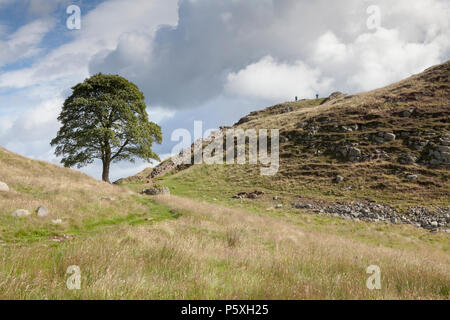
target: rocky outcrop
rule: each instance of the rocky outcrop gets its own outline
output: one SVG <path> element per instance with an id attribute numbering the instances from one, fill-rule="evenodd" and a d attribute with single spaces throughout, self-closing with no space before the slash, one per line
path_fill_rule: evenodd
<path id="1" fill-rule="evenodd" d="M 223 139 L 223 134 L 227 127 L 224 127 L 219 130 L 211 132 L 211 135 L 207 138 L 200 139 L 195 142 L 188 148 L 186 150 L 189 155 L 190 163 L 186 163 L 182 152 L 175 156 L 162 162 L 154 168 L 151 173 L 147 177 L 148 179 L 152 179 L 163 176 L 168 173 L 178 170 L 186 169 L 192 166 L 194 162 L 194 149 L 196 144 L 199 143 L 201 144 L 202 148 L 204 148 L 216 139 Z"/>
<path id="2" fill-rule="evenodd" d="M 401 153 L 398 158 L 398 162 L 402 164 L 406 164 L 408 165 L 413 164 L 417 161 L 417 157 L 414 156 L 410 154 L 406 153 Z"/>
<path id="3" fill-rule="evenodd" d="M 448 136 L 445 136 L 439 139 L 439 143 L 429 143 L 426 151 L 425 152 L 425 158 L 428 158 L 429 165 L 437 165 L 450 164 L 450 140 Z"/>
<path id="4" fill-rule="evenodd" d="M 321 105 L 326 103 L 330 101 L 332 101 L 345 96 L 346 95 L 341 92 L 333 92 L 332 94 L 321 103 Z"/>
<path id="5" fill-rule="evenodd" d="M 298 202 L 292 203 L 292 207 L 298 209 L 304 209 L 311 210 L 317 214 L 329 214 L 336 217 L 340 217 L 348 220 L 352 220 L 372 222 L 387 222 L 397 224 L 408 224 L 426 229 L 432 231 L 447 231 L 450 227 L 450 206 L 441 208 L 437 207 L 432 210 L 424 207 L 411 207 L 407 209 L 405 213 L 400 213 L 390 206 L 371 202 L 355 201 L 351 203 L 337 203 L 325 205 L 317 202 L 305 201 L 307 202 Z"/>
<path id="6" fill-rule="evenodd" d="M 238 122 L 233 125 L 236 126 L 241 125 L 243 124 L 251 121 L 253 119 L 248 116 L 244 116 L 246 117 L 242 117 Z"/>

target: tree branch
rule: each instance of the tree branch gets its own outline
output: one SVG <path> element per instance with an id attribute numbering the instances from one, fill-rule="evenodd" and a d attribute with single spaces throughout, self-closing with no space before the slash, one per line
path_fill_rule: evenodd
<path id="1" fill-rule="evenodd" d="M 115 155 L 111 157 L 111 161 L 115 159 L 123 150 L 128 144 L 129 142 L 128 138 L 125 142 L 119 149 L 115 154 Z"/>

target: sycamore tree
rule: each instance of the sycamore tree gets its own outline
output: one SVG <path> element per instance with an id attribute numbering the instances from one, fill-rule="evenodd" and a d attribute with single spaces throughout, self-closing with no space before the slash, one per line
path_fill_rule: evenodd
<path id="1" fill-rule="evenodd" d="M 148 161 L 159 160 L 158 155 L 151 150 L 154 142 L 161 143 L 162 139 L 161 128 L 156 124 L 149 121 L 144 96 L 137 86 L 124 78 L 117 75 L 106 75 L 99 73 L 72 88 L 73 92 L 65 101 L 58 119 L 62 124 L 56 138 L 51 141 L 51 145 L 56 146 L 55 155 L 63 157 L 61 161 L 64 166 L 69 167 L 77 166 L 79 168 L 90 164 L 97 159 L 102 160 L 103 168 L 102 180 L 109 183 L 109 174 L 111 163 L 125 160 L 133 163 L 137 157 Z"/>

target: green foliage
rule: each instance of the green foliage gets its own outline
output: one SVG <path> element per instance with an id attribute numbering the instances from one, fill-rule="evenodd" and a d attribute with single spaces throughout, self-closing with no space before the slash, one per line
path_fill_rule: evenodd
<path id="1" fill-rule="evenodd" d="M 145 97 L 136 85 L 117 75 L 104 75 L 99 73 L 74 86 L 72 95 L 65 100 L 62 111 L 58 119 L 62 124 L 56 138 L 52 140 L 51 145 L 56 146 L 55 155 L 63 156 L 62 163 L 67 167 L 77 166 L 79 168 L 91 163 L 97 158 L 103 161 L 103 180 L 109 181 L 109 171 L 110 163 L 125 160 L 132 162 L 137 158 L 141 158 L 147 161 L 159 160 L 158 155 L 152 151 L 153 142 L 162 143 L 162 137 L 161 129 L 157 124 L 150 122 L 146 110 Z"/>

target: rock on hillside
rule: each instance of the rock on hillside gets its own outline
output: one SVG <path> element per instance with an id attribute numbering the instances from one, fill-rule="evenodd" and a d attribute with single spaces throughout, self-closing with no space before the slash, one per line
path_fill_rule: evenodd
<path id="1" fill-rule="evenodd" d="M 0 181 L 0 192 L 9 192 L 9 188 L 7 184 L 5 183 Z"/>

